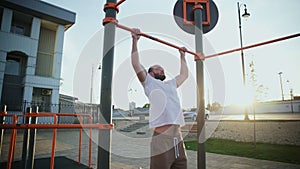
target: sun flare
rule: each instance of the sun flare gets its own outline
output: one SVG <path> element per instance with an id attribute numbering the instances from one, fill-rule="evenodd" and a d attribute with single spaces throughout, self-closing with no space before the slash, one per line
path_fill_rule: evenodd
<path id="1" fill-rule="evenodd" d="M 239 100 L 238 98 L 235 102 L 235 105 L 244 107 L 247 106 L 251 105 L 253 102 L 253 94 L 249 92 L 245 92 L 245 94 L 241 94 L 239 98 Z"/>

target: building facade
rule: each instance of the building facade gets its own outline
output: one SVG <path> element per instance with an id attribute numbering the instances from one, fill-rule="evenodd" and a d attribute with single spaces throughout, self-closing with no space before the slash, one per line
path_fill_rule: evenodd
<path id="1" fill-rule="evenodd" d="M 41 111 L 57 112 L 52 104 L 59 104 L 59 91 L 61 75 L 62 56 L 63 48 L 64 34 L 75 22 L 76 13 L 38 0 L 1 0 L 0 3 L 0 88 L 0 95 L 1 105 L 7 105 L 7 111 L 21 111 L 22 107 L 24 101 L 37 105 L 41 105 L 46 109 Z"/>
<path id="2" fill-rule="evenodd" d="M 259 102 L 255 104 L 255 110 L 254 108 L 253 110 L 253 105 L 249 106 L 249 114 L 252 114 L 253 112 L 254 109 L 255 111 L 254 113 L 300 113 L 300 100 L 283 100 L 285 101 L 279 100 L 281 101 L 273 101 L 263 102 Z M 239 114 L 244 113 L 244 107 L 242 106 L 227 106 L 223 108 L 222 113 L 227 114 Z"/>

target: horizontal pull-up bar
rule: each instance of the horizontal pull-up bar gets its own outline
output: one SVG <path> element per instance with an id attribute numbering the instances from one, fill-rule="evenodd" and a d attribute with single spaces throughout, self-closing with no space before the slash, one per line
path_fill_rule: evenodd
<path id="1" fill-rule="evenodd" d="M 149 35 L 141 32 L 141 33 L 137 34 L 139 35 L 147 38 L 153 40 L 171 47 L 175 48 L 179 50 L 183 50 L 185 52 L 189 53 L 195 56 L 195 61 L 198 60 L 202 60 L 227 54 L 239 51 L 256 47 L 261 46 L 268 44 L 285 40 L 293 38 L 300 36 L 300 33 L 295 34 L 279 38 L 272 40 L 267 41 L 251 45 L 240 48 L 238 48 L 222 52 L 206 56 L 201 55 L 200 53 L 196 53 L 188 50 L 184 50 L 180 47 L 168 42 L 164 41 L 160 39 Z M 116 26 L 117 27 L 130 32 L 134 33 L 134 32 L 133 28 L 132 28 L 119 24 L 115 18 L 112 18 L 108 17 L 103 20 L 103 24 L 105 24 L 111 22 L 115 24 Z"/>
<path id="2" fill-rule="evenodd" d="M 173 44 L 160 39 L 149 35 L 141 32 L 141 33 L 137 34 L 144 37 L 158 42 L 166 45 L 183 51 L 191 54 L 195 56 L 195 60 L 199 60 L 199 59 L 203 60 L 205 58 L 200 54 L 198 54 L 194 52 L 187 50 L 183 50 L 182 47 L 177 46 Z M 122 29 L 133 33 L 133 28 L 130 28 L 115 22 L 113 23 L 115 23 L 117 27 Z"/>
<path id="3" fill-rule="evenodd" d="M 300 36 L 300 33 L 296 33 L 298 34 L 295 34 L 279 38 L 272 40 L 267 41 L 255 44 L 243 47 L 244 48 L 238 48 L 222 52 L 206 56 L 205 55 L 205 59 L 206 59 L 219 56 L 231 53 L 238 51 L 244 50 L 247 49 L 256 47 L 272 43 L 281 41 L 293 38 Z"/>

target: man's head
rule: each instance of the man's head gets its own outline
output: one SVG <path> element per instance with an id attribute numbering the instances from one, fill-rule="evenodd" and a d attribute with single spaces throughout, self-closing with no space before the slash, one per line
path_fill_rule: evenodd
<path id="1" fill-rule="evenodd" d="M 159 65 L 155 65 L 151 66 L 148 70 L 148 73 L 153 77 L 156 79 L 158 79 L 162 81 L 166 78 L 165 74 L 164 73 L 164 69 Z"/>

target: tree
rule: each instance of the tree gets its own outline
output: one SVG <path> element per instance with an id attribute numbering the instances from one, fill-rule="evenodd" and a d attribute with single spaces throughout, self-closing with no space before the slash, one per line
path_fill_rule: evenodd
<path id="1" fill-rule="evenodd" d="M 257 77 L 254 65 L 254 64 L 253 60 L 249 65 L 250 69 L 250 84 L 249 82 L 250 86 L 249 87 L 251 91 L 252 94 L 253 92 L 253 101 L 262 101 L 263 99 L 267 94 L 267 92 L 268 88 L 263 85 L 258 83 Z"/>
<path id="2" fill-rule="evenodd" d="M 212 102 L 211 109 L 210 111 L 214 111 L 215 112 L 219 111 L 222 107 L 222 105 L 220 103 L 216 102 L 214 102 L 213 104 Z"/>
<path id="3" fill-rule="evenodd" d="M 149 105 L 151 104 L 147 103 L 142 107 L 145 108 L 149 108 L 151 106 Z"/>
<path id="4" fill-rule="evenodd" d="M 210 103 L 208 103 L 206 107 L 207 110 L 211 111 L 212 107 Z"/>

